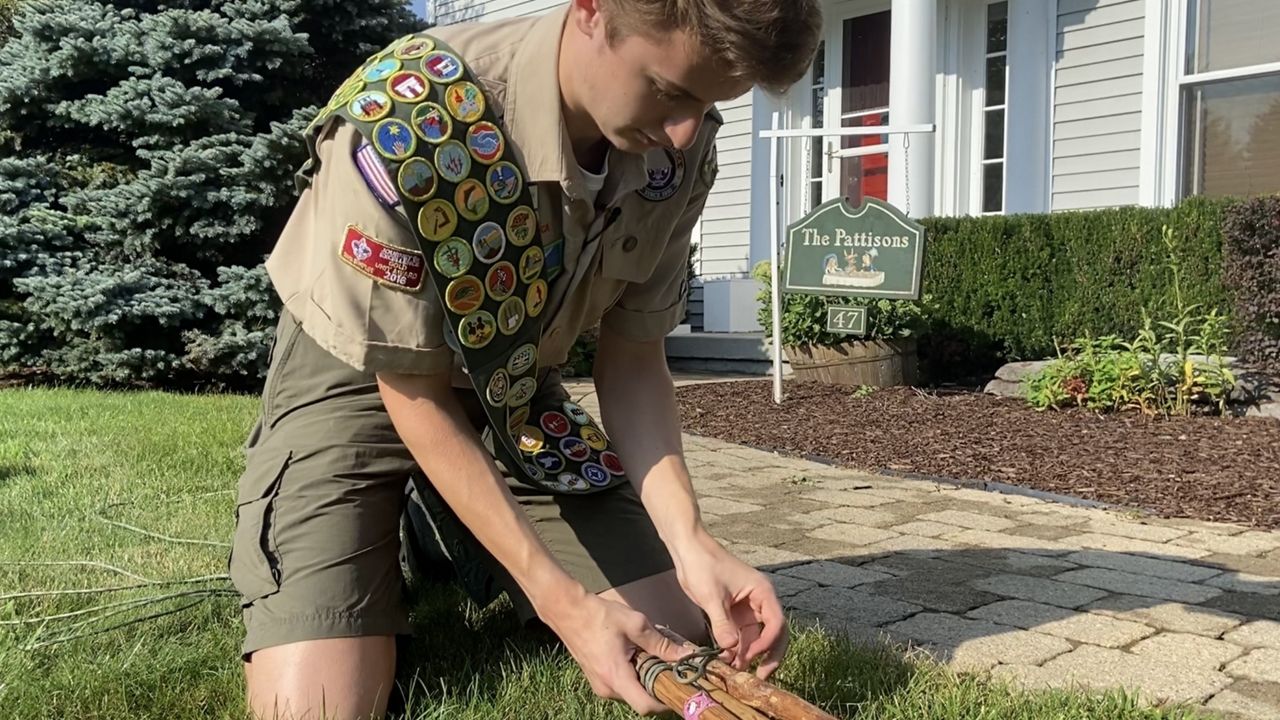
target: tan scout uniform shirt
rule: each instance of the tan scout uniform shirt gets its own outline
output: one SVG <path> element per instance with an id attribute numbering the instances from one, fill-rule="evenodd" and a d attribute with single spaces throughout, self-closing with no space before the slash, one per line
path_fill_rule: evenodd
<path id="1" fill-rule="evenodd" d="M 672 166 L 660 150 L 641 156 L 612 152 L 606 183 L 592 207 L 563 122 L 558 74 L 558 55 L 567 9 L 541 16 L 494 23 L 475 23 L 434 29 L 433 34 L 454 48 L 479 79 L 530 182 L 545 247 L 563 237 L 563 268 L 553 281 L 549 300 L 541 316 L 544 325 L 539 364 L 543 368 L 563 364 L 576 337 L 597 323 L 625 337 L 640 341 L 661 339 L 683 319 L 688 292 L 686 273 L 690 234 L 701 213 L 714 175 L 714 137 L 721 119 L 712 112 L 689 151 L 671 151 L 683 161 L 677 190 L 657 202 L 638 193 L 652 181 L 648 171 Z M 382 207 L 368 188 L 351 157 L 362 141 L 354 129 L 338 120 L 326 128 L 318 147 L 320 166 L 310 187 L 304 192 L 266 267 L 286 307 L 318 344 L 358 370 L 428 375 L 458 367 L 459 360 L 444 339 L 444 316 L 429 278 L 417 292 L 380 284 L 343 262 L 339 253 L 347 226 L 354 223 L 384 244 L 418 250 L 403 213 Z M 432 249 L 422 248 L 429 263 Z"/>

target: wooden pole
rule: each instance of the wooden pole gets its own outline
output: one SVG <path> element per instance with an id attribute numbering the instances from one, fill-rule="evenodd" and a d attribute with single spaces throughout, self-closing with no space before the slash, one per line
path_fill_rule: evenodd
<path id="1" fill-rule="evenodd" d="M 657 674 L 652 690 L 655 697 L 670 708 L 680 714 L 684 720 L 755 720 L 742 718 L 730 711 L 713 697 L 711 693 L 695 684 L 684 684 L 677 681 L 670 669 Z M 645 663 L 656 658 L 640 650 L 636 655 L 635 662 L 637 668 L 643 667 Z"/>

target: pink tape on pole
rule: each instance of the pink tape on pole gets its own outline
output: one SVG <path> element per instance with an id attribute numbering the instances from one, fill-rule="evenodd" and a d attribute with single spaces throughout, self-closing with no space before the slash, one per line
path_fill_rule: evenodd
<path id="1" fill-rule="evenodd" d="M 707 709 L 720 706 L 704 691 L 691 696 L 685 703 L 683 707 L 683 716 L 684 720 L 697 720 Z"/>

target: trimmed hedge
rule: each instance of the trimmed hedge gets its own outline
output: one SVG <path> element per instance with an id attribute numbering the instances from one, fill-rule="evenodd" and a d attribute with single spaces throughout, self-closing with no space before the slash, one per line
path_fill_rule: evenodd
<path id="1" fill-rule="evenodd" d="M 1115 334 L 1128 339 L 1140 330 L 1143 309 L 1158 315 L 1173 304 L 1173 275 L 1162 231 L 1167 225 L 1175 241 L 1173 255 L 1180 267 L 1186 302 L 1226 311 L 1231 306 L 1221 278 L 1223 212 L 1233 201 L 1193 198 L 1174 208 L 1130 208 L 1049 214 L 927 219 L 928 244 L 922 291 L 931 298 L 931 329 L 923 341 L 921 355 L 933 380 L 948 380 L 991 371 L 1002 361 L 1053 357 L 1059 345 L 1081 336 Z"/>
<path id="2" fill-rule="evenodd" d="M 1224 236 L 1223 265 L 1224 281 L 1233 300 L 1233 314 L 1236 324 L 1237 349 L 1243 359 L 1271 374 L 1280 376 L 1280 197 L 1269 196 L 1251 199 L 1234 206 L 1227 212 L 1223 227 Z"/>

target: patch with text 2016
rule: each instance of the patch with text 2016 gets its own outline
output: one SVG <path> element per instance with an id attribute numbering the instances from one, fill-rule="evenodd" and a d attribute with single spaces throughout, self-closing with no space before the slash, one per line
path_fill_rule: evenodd
<path id="1" fill-rule="evenodd" d="M 425 269 L 425 256 L 420 251 L 394 246 L 380 241 L 353 225 L 348 224 L 340 251 L 341 258 L 347 264 L 380 284 L 396 289 L 415 292 L 423 287 Z"/>

